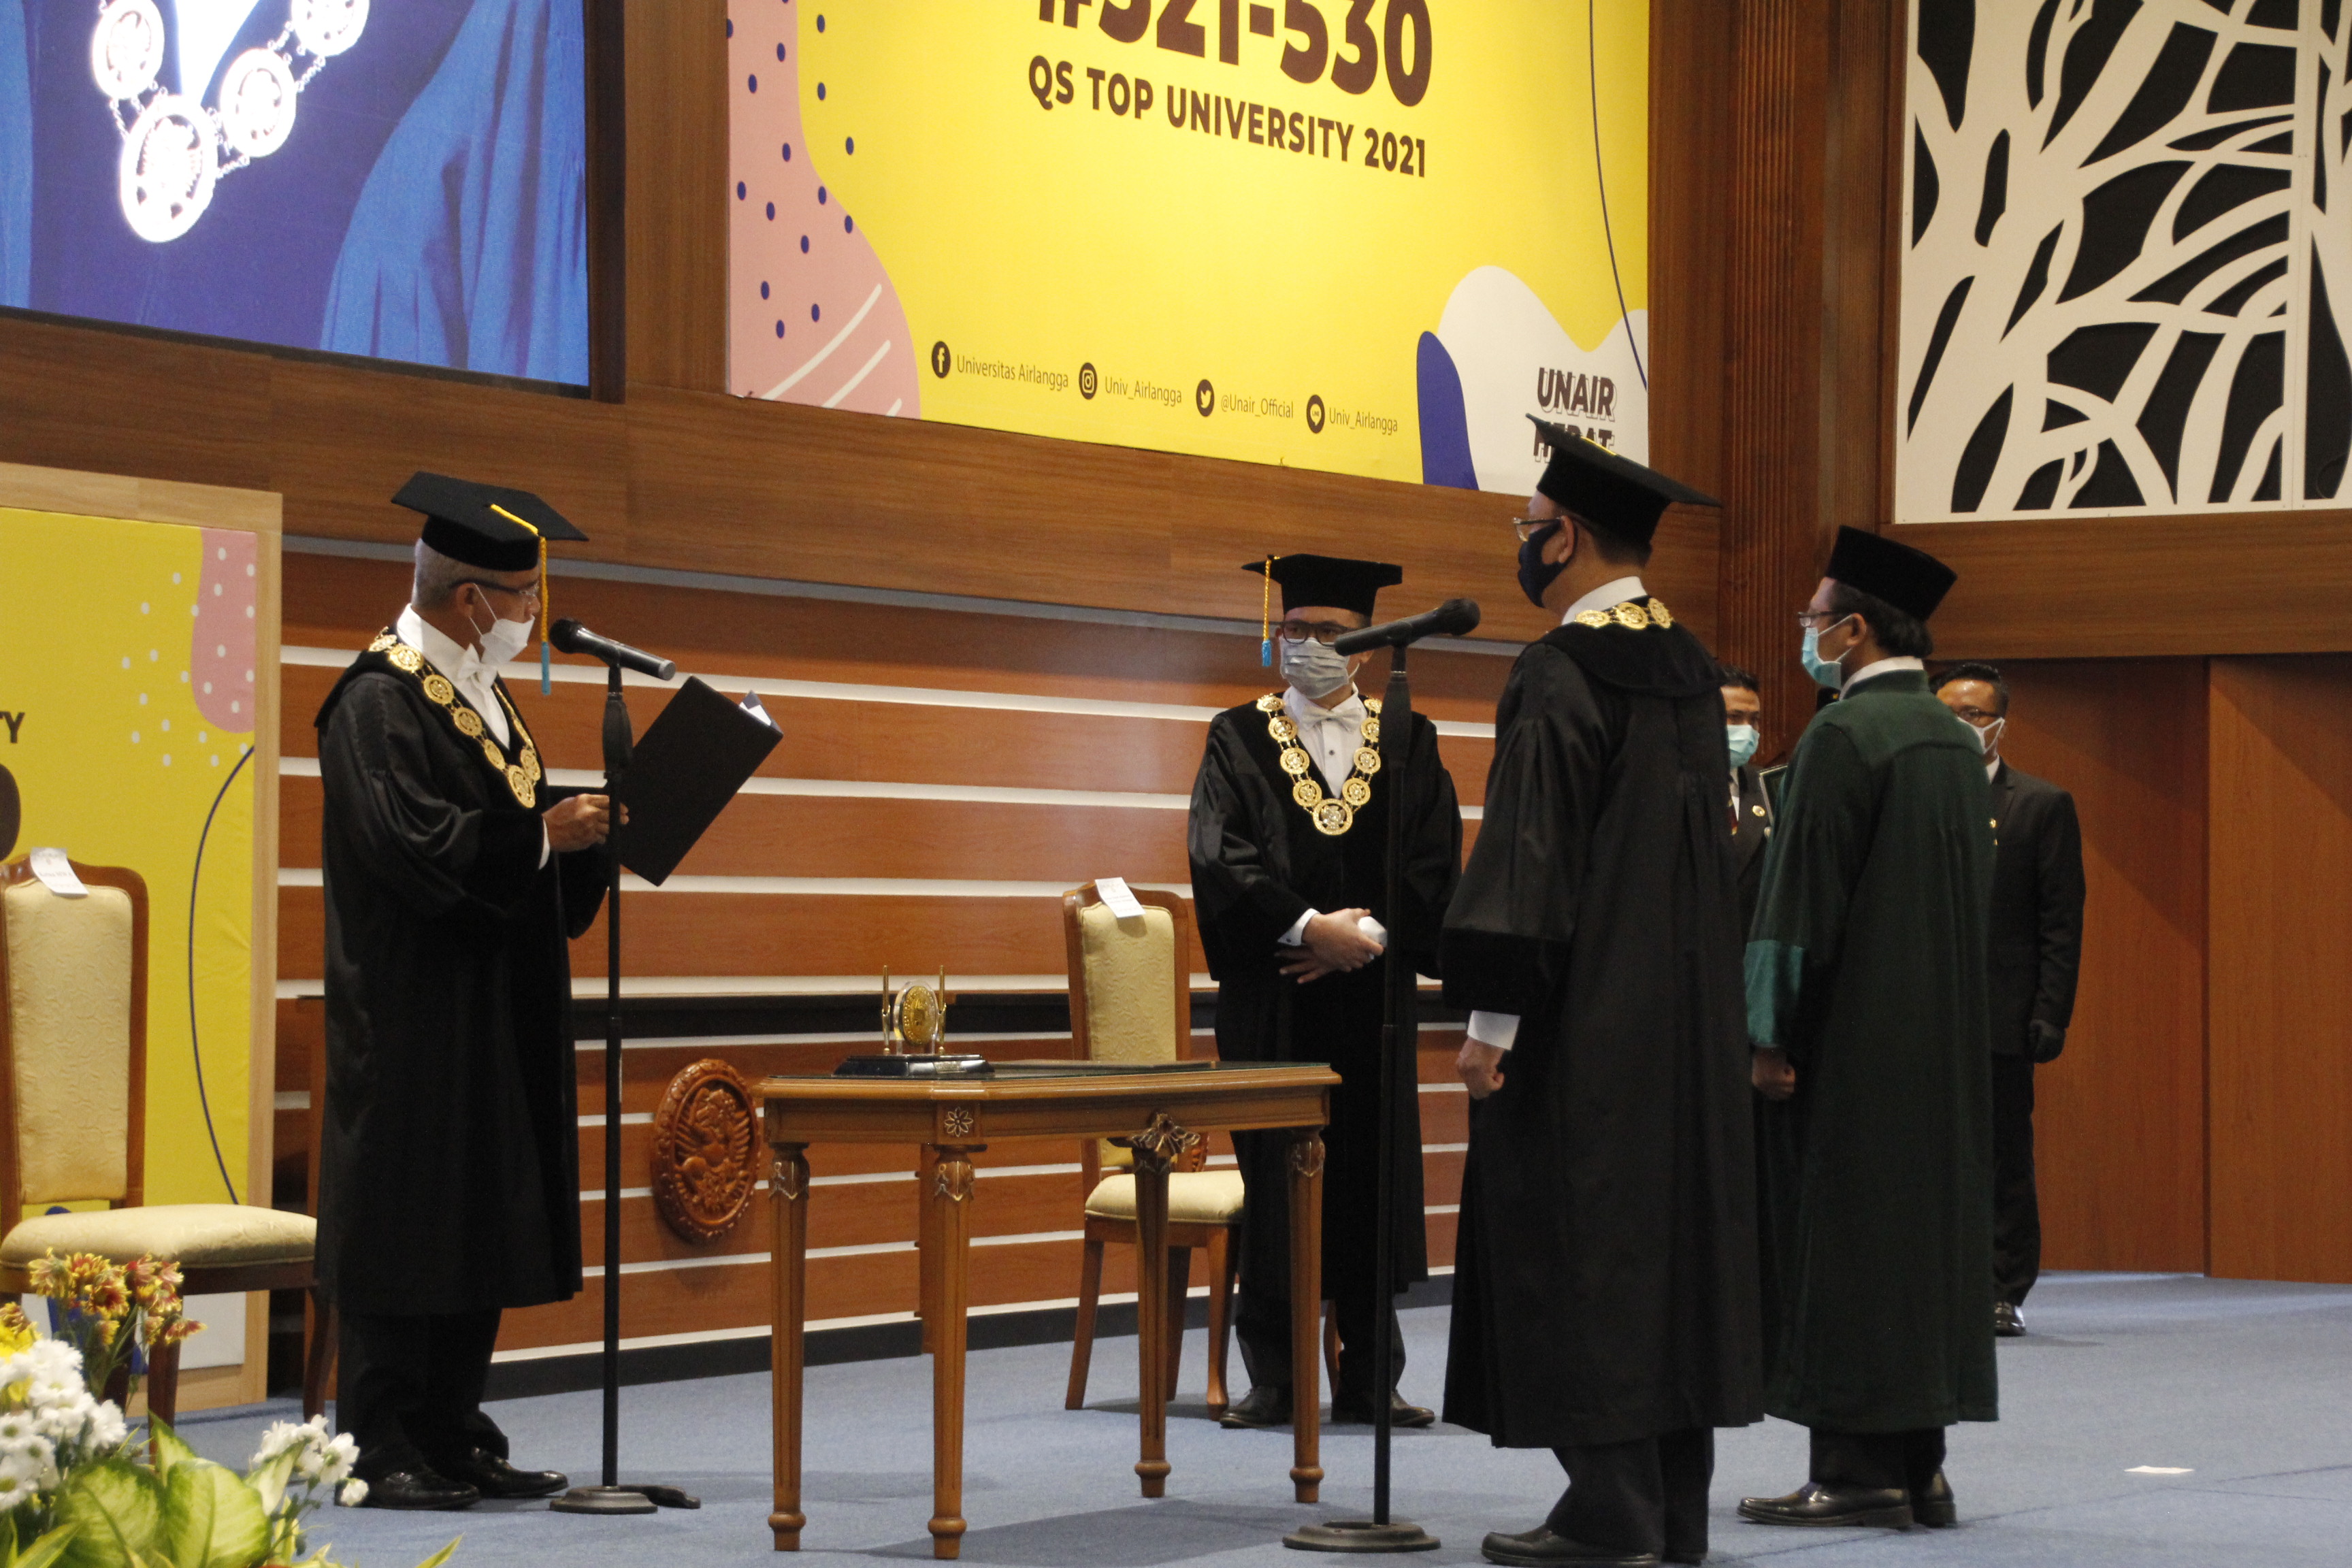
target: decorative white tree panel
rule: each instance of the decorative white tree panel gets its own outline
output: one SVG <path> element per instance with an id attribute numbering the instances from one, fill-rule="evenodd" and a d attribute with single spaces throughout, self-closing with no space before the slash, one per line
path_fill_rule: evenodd
<path id="1" fill-rule="evenodd" d="M 1897 521 L 1910 522 L 2073 514 L 2135 516 L 2346 505 L 2346 459 L 2352 451 L 2352 374 L 2344 325 L 2352 308 L 2352 104 L 2346 0 L 1913 0 L 1911 18 L 1897 429 Z"/>

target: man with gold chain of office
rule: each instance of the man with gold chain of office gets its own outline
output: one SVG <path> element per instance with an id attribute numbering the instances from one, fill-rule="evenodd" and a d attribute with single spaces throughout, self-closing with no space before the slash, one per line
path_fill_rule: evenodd
<path id="1" fill-rule="evenodd" d="M 1218 986 L 1218 1054 L 1227 1061 L 1328 1061 L 1341 1076 L 1326 1132 L 1322 1272 L 1341 1343 L 1333 1420 L 1370 1422 L 1375 1411 L 1371 1373 L 1375 1334 L 1389 1333 L 1400 1375 L 1404 1363 L 1392 1302 L 1381 1302 L 1374 1276 L 1378 1141 L 1388 1138 L 1393 1161 L 1393 1284 L 1402 1287 L 1427 1277 L 1418 1107 L 1412 1092 L 1397 1095 L 1393 1123 L 1382 1133 L 1377 1107 L 1384 970 L 1391 955 L 1433 974 L 1438 927 L 1459 870 L 1460 814 L 1430 720 L 1413 714 L 1402 772 L 1382 770 L 1379 703 L 1360 696 L 1354 682 L 1368 656 L 1342 657 L 1329 645 L 1343 632 L 1370 624 L 1378 591 L 1402 579 L 1396 565 L 1298 553 L 1248 564 L 1267 600 L 1265 651 L 1278 649 L 1286 689 L 1226 710 L 1213 720 L 1190 810 L 1190 865 L 1202 942 Z M 1291 1420 L 1287 1180 L 1281 1133 L 1234 1134 L 1245 1194 L 1236 1330 L 1252 1388 L 1223 1417 L 1229 1427 L 1278 1426 Z M 1403 909 L 1385 907 L 1384 857 L 1389 811 L 1403 810 Z M 1389 1391 L 1399 1425 L 1427 1425 L 1434 1415 Z M 1407 1018 L 1398 1031 L 1409 1052 L 1415 1028 Z M 1279 589 L 1283 616 L 1273 621 L 1270 596 Z"/>

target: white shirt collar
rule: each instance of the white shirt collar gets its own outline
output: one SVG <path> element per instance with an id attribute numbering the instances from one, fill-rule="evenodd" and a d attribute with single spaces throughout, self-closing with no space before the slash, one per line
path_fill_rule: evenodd
<path id="1" fill-rule="evenodd" d="M 1603 584 L 1580 597 L 1563 612 L 1561 625 L 1570 624 L 1579 616 L 1591 610 L 1605 610 L 1622 602 L 1645 598 L 1647 594 L 1638 575 L 1627 575 Z"/>
<path id="2" fill-rule="evenodd" d="M 1925 671 L 1924 661 L 1917 658 L 1898 656 L 1879 660 L 1867 666 L 1846 679 L 1843 689 L 1849 690 L 1864 682 L 1880 676 L 1899 671 Z"/>
<path id="3" fill-rule="evenodd" d="M 2001 761 L 1997 753 L 1986 762 L 1986 770 L 1989 783 L 1996 782 L 2001 766 Z"/>
<path id="4" fill-rule="evenodd" d="M 1294 686 L 1286 690 L 1284 700 L 1286 710 L 1295 722 L 1302 724 L 1321 723 L 1336 720 L 1360 728 L 1368 715 L 1360 692 L 1351 692 L 1348 699 L 1328 710 Z"/>
<path id="5" fill-rule="evenodd" d="M 477 649 L 461 646 L 425 621 L 413 605 L 404 608 L 394 627 L 402 640 L 417 648 L 435 666 L 460 686 L 488 683 Z"/>

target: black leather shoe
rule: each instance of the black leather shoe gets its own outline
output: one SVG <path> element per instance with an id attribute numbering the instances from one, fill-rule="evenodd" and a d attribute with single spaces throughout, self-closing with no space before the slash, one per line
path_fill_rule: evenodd
<path id="1" fill-rule="evenodd" d="M 1333 1400 L 1330 1418 L 1333 1425 L 1373 1425 L 1374 1413 L 1368 1398 L 1343 1394 Z M 1433 1426 L 1437 1418 L 1433 1410 L 1407 1403 L 1401 1395 L 1392 1394 L 1391 1408 L 1391 1427 L 1423 1428 Z"/>
<path id="2" fill-rule="evenodd" d="M 1590 1545 L 1556 1533 L 1547 1525 L 1517 1534 L 1492 1532 L 1485 1537 L 1481 1550 L 1489 1563 L 1531 1568 L 1549 1568 L 1552 1565 L 1568 1565 L 1571 1568 L 1651 1568 L 1660 1562 L 1655 1553 L 1630 1552 Z"/>
<path id="3" fill-rule="evenodd" d="M 504 1458 L 477 1447 L 463 1456 L 446 1460 L 438 1468 L 454 1480 L 467 1484 L 485 1497 L 507 1499 L 538 1498 L 565 1490 L 569 1484 L 566 1475 L 551 1471 L 527 1471 L 517 1468 Z"/>
<path id="4" fill-rule="evenodd" d="M 1704 1548 L 1695 1551 L 1676 1551 L 1670 1548 L 1662 1554 L 1662 1562 L 1678 1564 L 1700 1564 L 1705 1563 L 1707 1553 Z"/>
<path id="5" fill-rule="evenodd" d="M 1219 1419 L 1222 1426 L 1234 1429 L 1258 1429 L 1289 1426 L 1293 1418 L 1293 1398 L 1289 1387 L 1275 1385 L 1254 1385 L 1239 1402 L 1231 1405 Z"/>
<path id="6" fill-rule="evenodd" d="M 467 1509 L 481 1500 L 482 1493 L 475 1486 L 452 1479 L 432 1469 L 421 1468 L 391 1472 L 367 1483 L 368 1491 L 361 1506 L 402 1510 L 451 1510 Z"/>
<path id="7" fill-rule="evenodd" d="M 1913 1489 L 1909 1497 L 1915 1522 L 1931 1528 L 1947 1528 L 1957 1524 L 1956 1504 L 1952 1489 L 1940 1468 L 1925 1487 Z"/>
<path id="8" fill-rule="evenodd" d="M 2006 1301 L 1996 1302 L 1994 1313 L 1994 1331 L 1998 1337 L 2022 1337 L 2027 1331 L 2017 1306 Z"/>
<path id="9" fill-rule="evenodd" d="M 1793 1492 L 1779 1498 L 1745 1498 L 1738 1506 L 1739 1516 L 1759 1524 L 1816 1527 L 1864 1527 L 1906 1530 L 1915 1521 L 1907 1493 L 1900 1489 L 1876 1489 L 1809 1482 Z"/>

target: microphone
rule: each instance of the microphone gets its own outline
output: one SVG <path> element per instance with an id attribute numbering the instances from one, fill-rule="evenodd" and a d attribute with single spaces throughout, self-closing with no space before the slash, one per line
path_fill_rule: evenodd
<path id="1" fill-rule="evenodd" d="M 676 677 L 676 663 L 592 632 L 573 618 L 558 618 L 550 628 L 548 640 L 561 651 L 591 657 L 623 668 L 634 670 L 665 681 Z"/>
<path id="2" fill-rule="evenodd" d="M 1335 652 L 1345 658 L 1381 647 L 1404 646 L 1432 636 L 1463 636 L 1480 625 L 1481 610 L 1474 600 L 1456 597 L 1420 615 L 1343 634 L 1332 645 Z M 564 646 L 559 637 L 557 647 Z"/>

